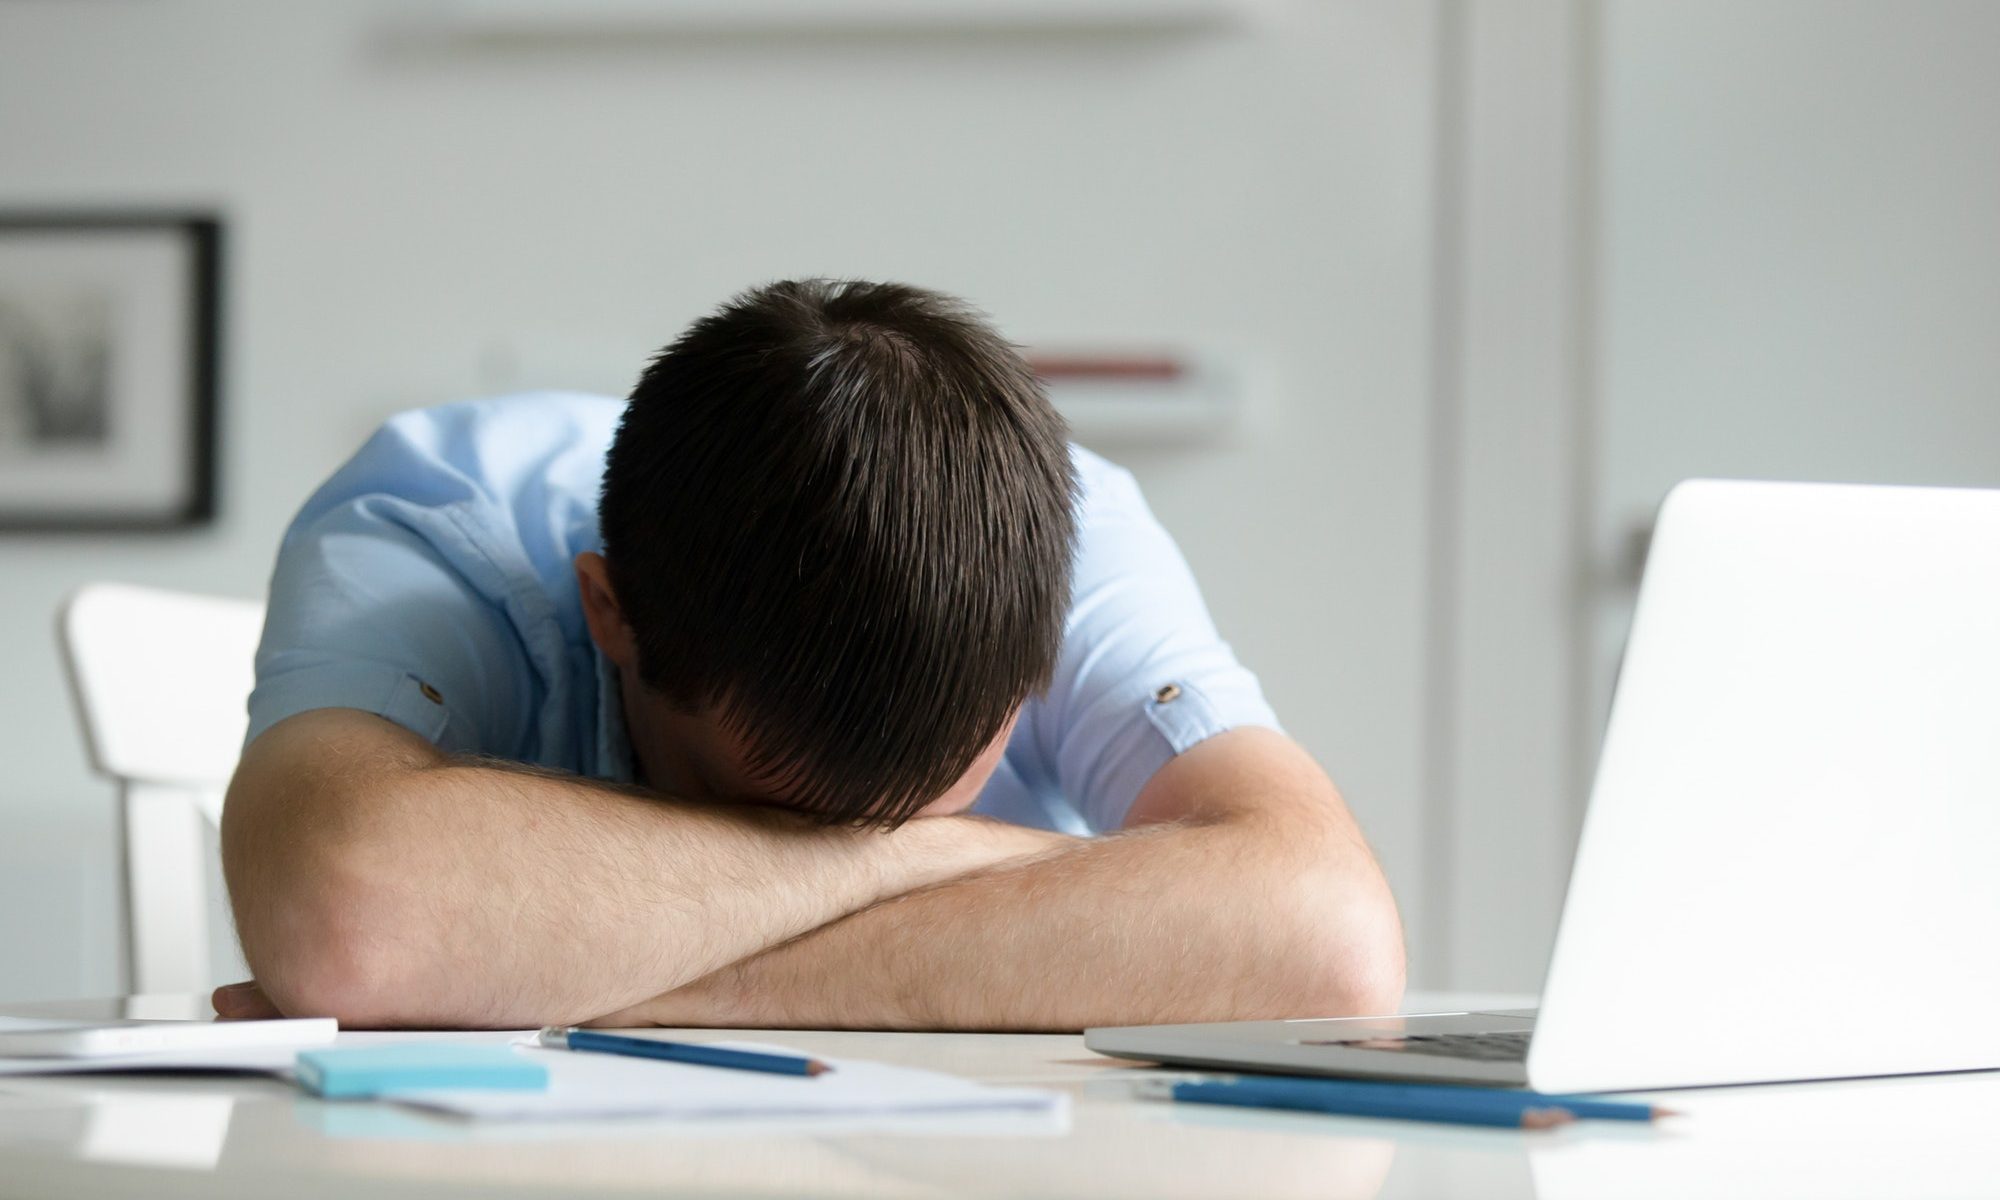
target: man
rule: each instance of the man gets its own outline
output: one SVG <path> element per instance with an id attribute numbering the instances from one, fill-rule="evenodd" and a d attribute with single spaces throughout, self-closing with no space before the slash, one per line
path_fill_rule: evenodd
<path id="1" fill-rule="evenodd" d="M 306 504 L 285 537 L 274 575 L 246 749 L 225 803 L 223 856 L 242 944 L 257 981 L 217 991 L 222 1015 L 334 1014 L 350 1025 L 527 1027 L 553 1023 L 1073 1030 L 1086 1025 L 1392 1011 L 1402 989 L 1402 940 L 1393 901 L 1361 836 L 1325 773 L 1280 730 L 1255 681 L 1217 636 L 1183 560 L 1125 472 L 1066 441 L 1065 427 L 1016 351 L 955 300 L 907 286 L 810 280 L 762 287 L 697 323 L 652 363 L 623 408 L 613 400 L 545 393 L 420 411 L 394 418 Z"/>

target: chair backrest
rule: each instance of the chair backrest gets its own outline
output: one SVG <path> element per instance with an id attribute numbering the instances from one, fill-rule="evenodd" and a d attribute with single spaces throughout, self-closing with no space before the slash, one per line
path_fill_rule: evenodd
<path id="1" fill-rule="evenodd" d="M 194 990 L 212 983 L 207 876 L 208 848 L 220 818 L 222 792 L 236 764 L 247 723 L 246 702 L 254 682 L 253 660 L 264 608 L 255 602 L 99 582 L 80 588 L 65 604 L 58 619 L 59 635 L 92 766 L 118 784 L 128 989 L 141 992 Z"/>
<path id="2" fill-rule="evenodd" d="M 247 724 L 246 701 L 253 684 L 253 656 L 263 620 L 263 606 L 256 602 L 99 582 L 79 589 L 65 605 L 61 617 L 62 640 L 93 767 L 113 779 L 211 787 L 226 783 L 236 763 Z"/>

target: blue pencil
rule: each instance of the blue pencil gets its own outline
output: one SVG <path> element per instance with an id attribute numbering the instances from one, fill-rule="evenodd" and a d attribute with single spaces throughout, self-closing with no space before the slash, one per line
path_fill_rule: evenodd
<path id="1" fill-rule="evenodd" d="M 1496 1104 L 1504 1108 L 1562 1108 L 1579 1119 L 1647 1121 L 1677 1113 L 1648 1104 L 1605 1100 L 1590 1095 L 1540 1093 L 1528 1090 L 1461 1085 L 1421 1084 L 1325 1077 L 1240 1075 L 1220 1077 L 1217 1081 L 1275 1082 L 1295 1085 L 1318 1094 L 1340 1094 L 1366 1099 L 1394 1097 L 1415 1101 L 1435 1099 Z"/>
<path id="2" fill-rule="evenodd" d="M 1575 1115 L 1561 1106 L 1496 1103 L 1487 1095 L 1372 1094 L 1313 1086 L 1326 1081 L 1260 1077 L 1235 1080 L 1173 1083 L 1167 1092 L 1175 1101 L 1324 1112 L 1342 1115 L 1419 1120 L 1457 1124 L 1520 1129 L 1546 1129 L 1574 1122 Z"/>
<path id="3" fill-rule="evenodd" d="M 574 1028 L 548 1027 L 540 1031 L 537 1040 L 541 1046 L 577 1051 L 598 1052 L 724 1068 L 809 1076 L 816 1076 L 834 1069 L 820 1060 L 798 1056 L 739 1050 L 721 1047 L 624 1036 Z"/>

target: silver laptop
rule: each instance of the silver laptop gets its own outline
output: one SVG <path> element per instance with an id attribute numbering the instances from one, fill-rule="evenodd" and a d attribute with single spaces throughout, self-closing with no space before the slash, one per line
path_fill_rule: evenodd
<path id="1" fill-rule="evenodd" d="M 2000 1068 L 2000 491 L 1690 480 L 1675 489 L 1662 507 L 1539 1010 L 1089 1029 L 1086 1044 L 1105 1055 L 1241 1070 L 1527 1085 L 1550 1092 L 1623 1090 Z"/>

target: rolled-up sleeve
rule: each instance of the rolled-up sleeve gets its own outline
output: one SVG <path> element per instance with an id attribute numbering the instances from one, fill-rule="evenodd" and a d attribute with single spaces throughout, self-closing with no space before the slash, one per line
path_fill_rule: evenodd
<path id="1" fill-rule="evenodd" d="M 518 743 L 532 706 L 533 673 L 527 653 L 504 609 L 492 599 L 510 586 L 481 552 L 465 512 L 469 492 L 441 503 L 420 503 L 379 490 L 393 474 L 427 469 L 390 435 L 380 435 L 307 504 L 283 540 L 272 579 L 265 626 L 256 658 L 256 685 L 249 701 L 248 743 L 280 720 L 314 708 L 358 708 L 394 721 L 450 752 L 492 751 Z"/>
<path id="2" fill-rule="evenodd" d="M 1174 756 L 1227 729 L 1249 725 L 1282 729 L 1255 676 L 1219 636 L 1185 558 L 1149 509 L 1131 473 L 1079 448 L 1076 453 L 1084 489 L 1070 614 L 1056 673 L 1038 715 L 1037 741 L 1043 758 L 1053 764 L 1058 787 L 1094 830 L 1117 829 L 1146 782 Z"/>

